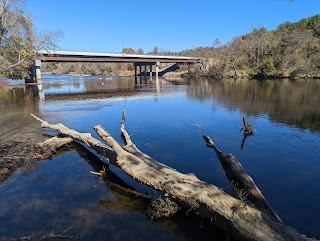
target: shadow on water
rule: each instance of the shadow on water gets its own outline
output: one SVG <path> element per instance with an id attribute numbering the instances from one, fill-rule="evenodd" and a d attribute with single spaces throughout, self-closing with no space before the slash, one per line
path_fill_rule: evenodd
<path id="1" fill-rule="evenodd" d="M 158 225 L 177 234 L 187 240 L 225 240 L 225 236 L 224 232 L 215 227 L 209 222 L 202 219 L 198 216 L 192 213 L 187 216 L 186 214 L 188 210 L 184 208 L 181 208 L 176 215 L 169 219 L 165 218 L 152 221 Z M 104 180 L 111 191 L 116 198 L 116 201 L 104 200 L 100 200 L 98 206 L 102 208 L 121 210 L 125 210 L 139 213 L 147 217 L 147 209 L 150 203 L 150 199 L 141 195 L 134 190 L 134 188 L 127 184 L 109 169 L 106 173 L 106 177 Z M 107 169 L 105 162 L 98 158 L 79 144 L 74 143 L 77 152 L 82 159 L 88 162 L 93 168 L 97 172 L 103 168 Z M 130 192 L 131 189 L 134 192 Z"/>
<path id="2" fill-rule="evenodd" d="M 108 169 L 105 181 L 98 177 L 90 174 L 89 170 L 99 171 L 108 165 L 79 144 L 73 143 L 70 147 L 64 148 L 51 160 L 41 162 L 35 162 L 27 168 L 23 168 L 11 178 L 0 186 L 1 211 L 0 216 L 0 234 L 1 240 L 20 240 L 20 237 L 29 237 L 33 240 L 39 240 L 44 238 L 50 238 L 51 233 L 73 237 L 77 237 L 81 240 L 209 240 L 224 240 L 224 233 L 196 216 L 186 216 L 186 210 L 180 210 L 178 214 L 171 219 L 162 219 L 155 221 L 148 219 L 146 211 L 150 200 L 127 191 L 134 190 Z"/>

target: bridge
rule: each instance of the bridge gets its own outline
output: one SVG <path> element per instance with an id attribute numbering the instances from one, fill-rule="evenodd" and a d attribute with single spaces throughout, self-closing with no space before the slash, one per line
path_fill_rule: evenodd
<path id="1" fill-rule="evenodd" d="M 63 51 L 44 50 L 40 50 L 34 58 L 34 61 L 32 81 L 38 81 L 42 79 L 41 74 L 41 62 L 85 62 L 108 63 L 134 63 L 135 76 L 144 76 L 142 75 L 158 76 L 170 71 L 176 70 L 180 64 L 190 64 L 199 62 L 200 58 L 177 56 L 168 56 L 146 55 L 124 54 L 126 53 L 118 54 L 113 53 L 91 52 L 85 52 Z M 159 72 L 159 63 L 173 63 L 163 71 Z M 153 72 L 153 66 L 155 66 L 155 72 Z M 149 66 L 149 72 L 146 70 Z M 137 72 L 139 67 L 139 73 Z M 144 67 L 144 70 L 141 68 Z"/>

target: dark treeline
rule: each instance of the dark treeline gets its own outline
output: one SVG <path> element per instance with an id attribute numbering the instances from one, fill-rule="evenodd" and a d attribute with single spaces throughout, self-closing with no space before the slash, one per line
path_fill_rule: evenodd
<path id="1" fill-rule="evenodd" d="M 179 52 L 175 52 L 165 51 L 161 48 L 155 46 L 152 51 L 146 53 L 140 48 L 136 50 L 132 48 L 124 48 L 121 53 L 126 54 L 170 55 L 176 55 L 201 57 L 201 63 L 190 69 L 185 75 L 195 77 L 203 76 L 216 78 L 233 77 L 320 77 L 320 15 L 316 15 L 294 23 L 286 22 L 278 26 L 276 30 L 269 31 L 265 28 L 255 28 L 249 33 L 235 38 L 229 43 L 225 45 L 221 45 L 220 41 L 216 39 L 211 47 L 200 47 Z M 44 71 L 61 74 L 113 75 L 133 75 L 133 64 L 101 64 L 79 63 L 57 64 L 45 64 Z"/>

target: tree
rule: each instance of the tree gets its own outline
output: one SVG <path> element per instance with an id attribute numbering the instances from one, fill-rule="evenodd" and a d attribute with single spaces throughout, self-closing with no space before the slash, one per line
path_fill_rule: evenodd
<path id="1" fill-rule="evenodd" d="M 234 77 L 237 78 L 238 76 L 237 72 L 237 68 L 236 67 L 239 60 L 241 56 L 242 52 L 242 40 L 240 37 L 235 37 L 231 43 L 228 47 L 229 57 L 232 67 L 232 68 L 234 72 Z"/>
<path id="2" fill-rule="evenodd" d="M 141 48 L 140 48 L 136 50 L 136 54 L 141 55 L 145 54 L 144 53 L 143 49 Z"/>
<path id="3" fill-rule="evenodd" d="M 127 54 L 134 54 L 137 52 L 132 48 L 123 48 L 122 51 L 122 53 Z"/>
<path id="4" fill-rule="evenodd" d="M 28 70 L 31 64 L 32 57 L 36 55 L 37 50 L 56 47 L 55 40 L 60 36 L 61 32 L 41 32 L 37 31 L 31 19 L 29 14 L 24 11 L 24 0 L 0 0 L 0 74 L 7 77 L 14 78 L 20 78 L 27 77 L 29 73 Z"/>
<path id="5" fill-rule="evenodd" d="M 159 53 L 159 47 L 155 46 L 154 46 L 153 50 L 153 54 L 156 55 L 160 54 Z"/>
<path id="6" fill-rule="evenodd" d="M 221 42 L 217 37 L 214 41 L 213 46 L 214 48 L 218 48 L 221 47 Z"/>

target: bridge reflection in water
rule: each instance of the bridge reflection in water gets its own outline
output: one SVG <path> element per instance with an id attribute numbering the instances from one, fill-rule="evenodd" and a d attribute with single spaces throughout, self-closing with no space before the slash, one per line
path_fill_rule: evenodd
<path id="1" fill-rule="evenodd" d="M 34 85 L 30 85 L 30 86 L 41 100 L 63 99 L 82 98 L 80 99 L 93 98 L 99 98 L 119 96 L 126 96 L 141 93 L 160 93 L 162 88 L 164 90 L 166 85 L 175 85 L 164 79 L 140 76 L 128 77 L 123 78 L 117 77 L 78 77 L 69 82 L 68 77 L 56 80 L 54 82 L 46 80 L 41 81 Z"/>

